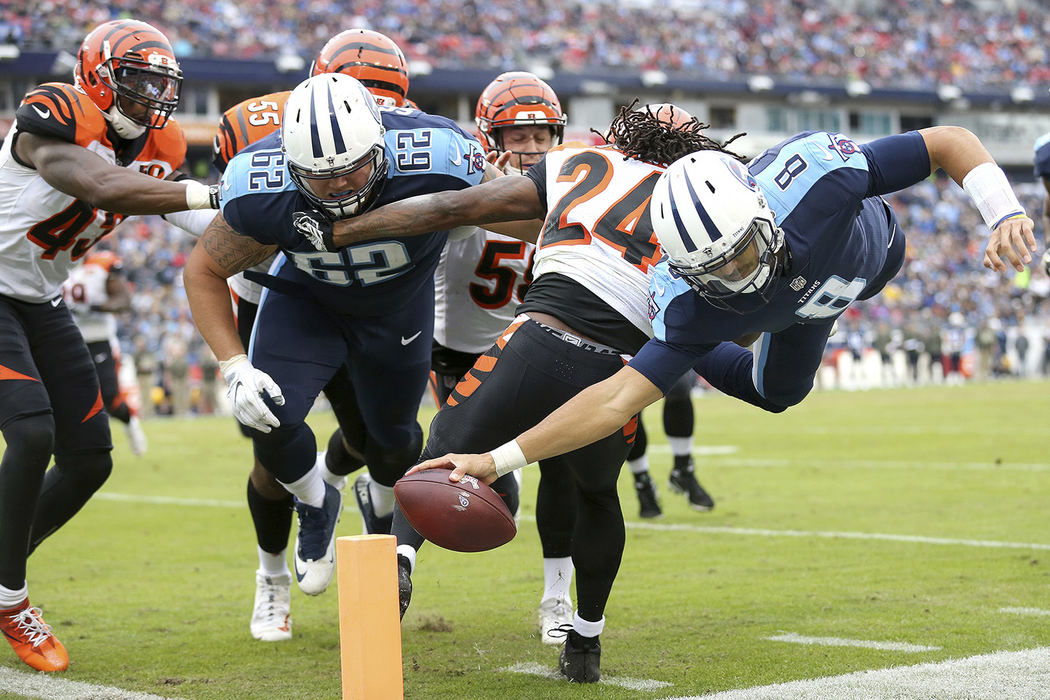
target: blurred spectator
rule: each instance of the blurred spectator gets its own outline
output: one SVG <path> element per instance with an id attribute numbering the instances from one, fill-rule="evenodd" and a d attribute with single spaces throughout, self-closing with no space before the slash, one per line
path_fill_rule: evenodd
<path id="1" fill-rule="evenodd" d="M 1050 8 L 1039 2 L 977 3 L 964 0 L 885 0 L 881 2 L 799 2 L 795 0 L 694 0 L 690 1 L 642 0 L 626 3 L 615 0 L 489 0 L 483 4 L 456 0 L 361 0 L 346 4 L 323 0 L 257 0 L 248 4 L 222 0 L 39 0 L 0 4 L 0 39 L 27 49 L 72 49 L 92 25 L 130 15 L 153 23 L 171 38 L 177 56 L 247 59 L 270 57 L 286 51 L 309 57 L 332 35 L 351 26 L 383 31 L 401 46 L 410 60 L 424 60 L 439 68 L 476 67 L 498 72 L 546 62 L 554 70 L 584 71 L 595 67 L 674 72 L 735 78 L 759 74 L 805 82 L 863 79 L 873 86 L 930 89 L 944 82 L 964 89 L 1050 82 Z"/>

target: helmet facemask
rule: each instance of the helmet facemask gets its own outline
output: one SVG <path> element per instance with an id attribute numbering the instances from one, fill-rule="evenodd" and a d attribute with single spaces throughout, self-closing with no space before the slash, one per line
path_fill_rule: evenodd
<path id="1" fill-rule="evenodd" d="M 302 193 L 320 212 L 332 220 L 355 216 L 367 210 L 382 191 L 382 184 L 385 184 L 388 164 L 382 144 L 372 148 L 364 157 L 348 165 L 319 170 L 313 170 L 301 167 L 289 160 L 288 165 L 291 177 Z M 316 189 L 318 181 L 328 181 L 353 175 L 366 167 L 371 169 L 366 180 L 358 187 L 328 194 L 319 194 Z"/>
<path id="2" fill-rule="evenodd" d="M 763 304 L 768 302 L 774 281 L 780 272 L 781 262 L 780 252 L 783 245 L 782 231 L 770 219 L 756 218 L 733 247 L 702 265 L 691 266 L 676 264 L 674 260 L 669 258 L 669 267 L 698 293 L 719 307 L 733 309 L 727 300 L 740 295 L 755 295 Z"/>
<path id="3" fill-rule="evenodd" d="M 98 67 L 99 80 L 113 92 L 113 103 L 106 113 L 109 120 L 122 138 L 137 138 L 147 129 L 158 129 L 163 127 L 179 103 L 182 81 L 181 70 L 156 66 L 135 57 L 126 56 L 121 58 L 111 57 Z"/>

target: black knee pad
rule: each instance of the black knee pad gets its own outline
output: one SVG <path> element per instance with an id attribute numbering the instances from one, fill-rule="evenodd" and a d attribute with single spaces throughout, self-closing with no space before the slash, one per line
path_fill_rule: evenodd
<path id="1" fill-rule="evenodd" d="M 512 472 L 498 478 L 491 484 L 491 488 L 500 496 L 512 515 L 517 513 L 520 497 L 520 492 L 517 480 Z"/>
<path id="2" fill-rule="evenodd" d="M 43 413 L 15 419 L 6 424 L 2 430 L 7 452 L 16 452 L 19 456 L 19 461 L 35 464 L 42 464 L 45 470 L 49 462 L 54 448 L 55 436 L 55 425 L 53 415 L 49 413 Z"/>
<path id="3" fill-rule="evenodd" d="M 344 442 L 344 434 L 341 428 L 337 428 L 330 437 L 327 448 L 326 463 L 327 468 L 334 474 L 341 475 L 347 475 L 366 465 L 364 458 L 355 456 L 348 451 Z M 360 445 L 350 444 L 359 454 L 364 455 L 366 443 L 363 439 Z"/>
<path id="4" fill-rule="evenodd" d="M 380 485 L 390 487 L 411 467 L 417 463 L 423 446 L 422 429 L 417 429 L 410 444 L 403 448 L 391 449 L 385 448 L 374 441 L 368 441 L 365 452 L 365 460 L 372 478 Z"/>

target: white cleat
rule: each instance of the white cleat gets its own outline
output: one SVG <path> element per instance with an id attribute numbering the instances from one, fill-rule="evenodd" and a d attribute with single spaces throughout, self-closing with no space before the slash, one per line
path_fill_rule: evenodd
<path id="1" fill-rule="evenodd" d="M 325 483 L 325 497 L 321 507 L 313 507 L 296 499 L 294 501 L 299 521 L 299 530 L 297 535 L 294 557 L 294 569 L 300 590 L 308 595 L 320 595 L 327 587 L 335 570 L 335 528 L 342 510 L 342 495 L 335 487 Z"/>
<path id="2" fill-rule="evenodd" d="M 564 631 L 554 635 L 550 634 L 564 625 L 571 625 L 573 621 L 573 610 L 572 601 L 568 598 L 549 598 L 542 601 L 539 607 L 537 617 L 541 640 L 544 644 L 559 645 L 563 643 L 565 639 Z"/>
<path id="3" fill-rule="evenodd" d="M 290 573 L 278 576 L 256 573 L 256 588 L 253 613 L 250 624 L 250 630 L 253 637 L 258 640 L 270 642 L 291 640 L 290 597 L 291 577 Z"/>
<path id="4" fill-rule="evenodd" d="M 142 427 L 141 422 L 138 416 L 131 416 L 130 421 L 125 426 L 125 430 L 128 438 L 131 451 L 135 456 L 142 456 L 147 451 L 148 443 L 146 435 Z"/>

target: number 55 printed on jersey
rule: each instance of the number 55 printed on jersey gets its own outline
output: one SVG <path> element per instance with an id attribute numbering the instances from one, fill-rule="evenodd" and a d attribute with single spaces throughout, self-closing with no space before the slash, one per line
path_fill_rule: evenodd
<path id="1" fill-rule="evenodd" d="M 397 277 L 411 269 L 409 255 L 403 243 L 396 241 L 385 241 L 344 248 L 336 252 L 324 253 L 293 253 L 295 266 L 320 281 L 337 286 L 350 286 L 357 280 L 364 286 L 385 282 Z"/>

